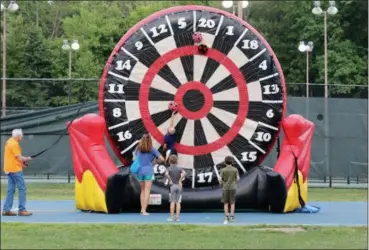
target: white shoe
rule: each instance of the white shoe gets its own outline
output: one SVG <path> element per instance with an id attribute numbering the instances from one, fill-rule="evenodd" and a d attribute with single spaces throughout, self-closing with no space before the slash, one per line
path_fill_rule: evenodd
<path id="1" fill-rule="evenodd" d="M 230 217 L 225 217 L 224 219 L 224 223 L 225 225 L 228 224 L 229 218 Z"/>
<path id="2" fill-rule="evenodd" d="M 175 220 L 171 217 L 170 216 L 167 220 L 167 221 L 172 222 Z"/>

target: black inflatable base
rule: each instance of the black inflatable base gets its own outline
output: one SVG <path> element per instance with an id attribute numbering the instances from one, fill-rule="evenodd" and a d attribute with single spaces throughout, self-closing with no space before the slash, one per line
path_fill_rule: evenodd
<path id="1" fill-rule="evenodd" d="M 284 208 L 287 197 L 287 188 L 283 177 L 278 173 L 267 167 L 260 166 L 250 169 L 241 179 L 238 185 L 236 200 L 236 212 L 242 212 L 269 211 L 275 213 L 283 213 Z M 140 212 L 140 186 L 136 178 L 130 174 L 128 168 L 120 168 L 119 172 L 109 178 L 106 189 L 105 194 L 108 213 L 135 212 Z M 184 191 L 182 197 L 182 212 L 223 212 L 223 206 L 221 199 L 221 189 L 218 187 L 204 189 L 190 190 Z M 163 212 L 167 213 L 169 210 L 169 192 L 168 188 L 153 184 L 151 194 L 161 194 L 162 198 L 161 205 L 149 205 L 148 212 Z"/>

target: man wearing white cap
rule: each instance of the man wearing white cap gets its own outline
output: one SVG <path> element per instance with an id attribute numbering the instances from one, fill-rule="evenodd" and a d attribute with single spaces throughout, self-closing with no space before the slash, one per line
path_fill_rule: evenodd
<path id="1" fill-rule="evenodd" d="M 29 216 L 33 214 L 27 211 L 25 207 L 26 203 L 26 186 L 24 181 L 23 172 L 23 168 L 27 166 L 27 162 L 31 160 L 31 157 L 22 156 L 21 149 L 19 143 L 23 137 L 23 133 L 21 129 L 14 129 L 12 132 L 12 137 L 7 140 L 5 145 L 4 156 L 4 171 L 8 176 L 8 189 L 6 198 L 4 203 L 2 215 L 5 216 L 13 216 L 18 215 L 11 211 L 13 204 L 14 196 L 16 188 L 18 186 L 19 194 L 19 199 L 18 216 Z"/>

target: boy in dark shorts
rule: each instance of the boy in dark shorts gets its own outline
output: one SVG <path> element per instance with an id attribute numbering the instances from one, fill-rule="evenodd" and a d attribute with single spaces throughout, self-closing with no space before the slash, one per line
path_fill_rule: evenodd
<path id="1" fill-rule="evenodd" d="M 167 166 L 169 156 L 173 154 L 175 155 L 176 153 L 174 145 L 175 145 L 176 141 L 176 131 L 174 127 L 174 118 L 175 112 L 172 112 L 172 114 L 169 127 L 168 128 L 167 133 L 164 138 L 164 141 L 163 150 L 165 154 L 164 158 L 165 158 L 166 164 Z"/>
<path id="2" fill-rule="evenodd" d="M 182 182 L 183 179 L 185 175 L 185 171 L 180 167 L 176 164 L 178 164 L 178 159 L 176 155 L 171 155 L 170 157 L 169 155 L 169 160 L 170 166 L 167 168 L 166 175 L 169 181 L 170 189 L 170 216 L 167 221 L 173 221 L 174 219 L 175 207 L 176 209 L 176 215 L 175 220 L 177 221 L 181 220 L 179 218 L 180 214 L 181 206 Z"/>
<path id="3" fill-rule="evenodd" d="M 220 176 L 220 183 L 222 187 L 223 192 L 222 195 L 222 201 L 224 204 L 224 212 L 225 216 L 224 220 L 224 224 L 227 224 L 229 220 L 230 222 L 234 221 L 235 219 L 234 215 L 235 207 L 236 192 L 237 184 L 240 178 L 239 175 L 237 168 L 236 168 L 232 166 L 233 158 L 232 156 L 227 156 L 225 159 L 226 168 L 221 169 Z M 229 203 L 230 205 L 230 217 L 228 213 L 229 209 Z"/>

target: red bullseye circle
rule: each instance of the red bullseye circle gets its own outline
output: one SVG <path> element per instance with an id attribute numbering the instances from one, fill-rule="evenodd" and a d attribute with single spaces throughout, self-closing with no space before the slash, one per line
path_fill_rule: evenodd
<path id="1" fill-rule="evenodd" d="M 237 86 L 239 94 L 239 108 L 237 117 L 229 130 L 219 139 L 209 144 L 198 146 L 193 146 L 178 144 L 176 144 L 176 150 L 180 153 L 192 155 L 201 155 L 213 152 L 229 144 L 237 135 L 244 123 L 248 112 L 248 95 L 246 82 L 242 73 L 232 60 L 227 57 L 226 55 L 215 49 L 209 48 L 206 56 L 223 65 L 230 72 L 233 79 Z M 154 123 L 149 112 L 149 91 L 153 80 L 160 70 L 169 62 L 177 58 L 193 55 L 200 55 L 196 46 L 183 46 L 185 47 L 178 48 L 166 53 L 156 60 L 150 67 L 144 77 L 140 88 L 139 99 L 140 111 L 143 123 L 147 130 L 159 143 L 163 143 L 164 139 L 164 136 Z"/>
<path id="2" fill-rule="evenodd" d="M 213 99 L 211 91 L 203 83 L 197 82 L 188 82 L 180 87 L 177 92 L 175 96 L 175 101 L 179 106 L 178 112 L 184 117 L 188 119 L 196 120 L 200 119 L 204 117 L 208 114 L 211 109 L 213 105 Z M 184 95 L 190 90 L 196 90 L 200 91 L 203 95 L 205 99 L 204 105 L 200 110 L 196 111 L 191 111 L 187 109 L 183 103 L 183 101 Z"/>

